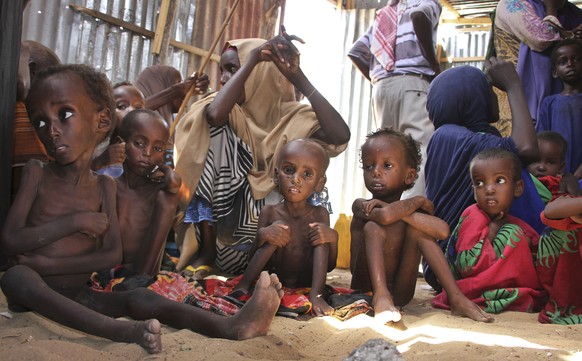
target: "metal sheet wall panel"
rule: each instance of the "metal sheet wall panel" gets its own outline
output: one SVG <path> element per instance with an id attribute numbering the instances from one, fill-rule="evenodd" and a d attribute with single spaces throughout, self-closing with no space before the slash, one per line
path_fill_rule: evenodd
<path id="1" fill-rule="evenodd" d="M 75 11 L 68 6 L 69 3 L 85 7 L 134 24 L 154 32 L 162 0 L 32 0 L 24 14 L 23 32 L 22 39 L 34 40 L 40 42 L 54 50 L 64 63 L 83 63 L 92 65 L 107 75 L 113 83 L 126 80 L 134 81 L 141 70 L 148 66 L 158 62 L 174 66 L 185 76 L 190 74 L 202 63 L 202 58 L 180 49 L 169 46 L 167 59 L 159 59 L 151 53 L 152 40 L 123 28 Z M 235 0 L 177 0 L 177 7 L 172 28 L 172 38 L 203 49 L 209 48 Z M 221 40 L 215 53 L 218 54 L 222 45 L 226 39 L 249 37 L 257 37 L 270 38 L 273 34 L 281 0 L 242 0 L 239 5 L 224 36 Z M 212 87 L 217 88 L 219 76 L 217 62 L 211 61 L 206 71 L 210 78 Z"/>

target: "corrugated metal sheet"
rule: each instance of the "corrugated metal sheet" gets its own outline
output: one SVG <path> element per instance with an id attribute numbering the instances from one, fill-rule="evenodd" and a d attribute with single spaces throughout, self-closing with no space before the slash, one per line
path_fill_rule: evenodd
<path id="1" fill-rule="evenodd" d="M 155 31 L 161 0 L 33 0 L 25 11 L 22 38 L 40 42 L 54 50 L 64 63 L 83 63 L 92 65 L 106 74 L 114 82 L 128 80 L 133 82 L 142 69 L 157 62 L 174 66 L 185 76 L 192 73 L 202 63 L 202 57 L 171 46 L 168 50 L 166 59 L 157 58 L 151 51 L 153 40 L 147 37 L 71 9 L 68 4 L 79 5 L 134 24 L 150 31 Z M 209 48 L 235 0 L 172 0 L 178 2 L 172 28 L 172 39 L 204 49 Z M 226 39 L 249 37 L 270 38 L 274 33 L 281 0 L 242 0 L 239 5 L 230 23 L 215 52 L 217 54 Z M 205 72 L 210 75 L 211 86 L 216 88 L 219 76 L 216 62 L 211 61 Z"/>

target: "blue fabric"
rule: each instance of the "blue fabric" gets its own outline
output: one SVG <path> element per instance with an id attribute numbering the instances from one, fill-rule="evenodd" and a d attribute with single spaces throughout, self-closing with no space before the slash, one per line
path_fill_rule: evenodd
<path id="1" fill-rule="evenodd" d="M 205 198 L 197 196 L 193 196 L 185 212 L 185 216 L 184 223 L 191 223 L 196 224 L 205 221 L 214 222 L 212 211 L 212 206 Z"/>
<path id="2" fill-rule="evenodd" d="M 546 97 L 541 103 L 539 111 L 539 118 L 536 124 L 536 131 L 554 131 L 559 133 L 565 138 L 568 143 L 568 148 L 566 154 L 566 172 L 574 173 L 582 161 L 582 94 L 567 96 L 558 94 Z"/>
<path id="3" fill-rule="evenodd" d="M 117 178 L 121 176 L 122 175 L 124 171 L 123 166 L 122 164 L 115 164 L 100 169 L 96 171 L 94 171 L 98 174 L 102 174 L 110 176 L 113 178 Z"/>
<path id="4" fill-rule="evenodd" d="M 437 130 L 429 143 L 427 151 L 427 162 L 425 167 L 426 187 L 426 195 L 435 204 L 435 215 L 445 221 L 451 229 L 455 227 L 463 210 L 475 202 L 469 172 L 469 164 L 473 157 L 482 150 L 499 147 L 515 153 L 518 151 L 512 138 L 500 136 L 498 131 L 488 123 L 488 119 L 496 119 L 491 114 L 491 87 L 480 70 L 472 67 L 460 67 L 447 70 L 437 77 L 430 86 L 427 101 L 427 110 Z M 515 201 L 509 213 L 529 223 L 536 230 L 544 229 L 539 218 L 543 204 L 530 177 L 524 173 L 525 193 Z"/>
<path id="5" fill-rule="evenodd" d="M 532 50 L 522 42 L 520 46 L 518 57 L 517 71 L 520 76 L 528 105 L 532 118 L 538 120 L 538 113 L 540 104 L 546 96 L 559 93 L 562 89 L 562 85 L 559 79 L 552 77 L 552 66 L 550 57 L 552 46 L 541 53 Z M 558 13 L 558 18 L 563 28 L 571 30 L 582 23 L 582 10 L 568 1 Z M 531 4 L 535 11 L 537 16 L 543 19 L 546 15 L 542 0 L 526 0 Z"/>

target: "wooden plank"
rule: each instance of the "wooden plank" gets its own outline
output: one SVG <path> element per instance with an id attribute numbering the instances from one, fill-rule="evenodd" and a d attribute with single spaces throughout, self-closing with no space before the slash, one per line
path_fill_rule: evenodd
<path id="1" fill-rule="evenodd" d="M 155 36 L 154 32 L 125 21 L 118 19 L 97 11 L 73 4 L 69 4 L 69 7 L 77 11 L 91 16 L 111 24 L 131 31 L 135 33 L 151 39 Z M 208 52 L 209 51 L 181 42 L 172 39 L 170 41 L 170 45 L 196 55 L 203 57 L 207 56 Z M 211 54 L 211 60 L 218 62 L 220 58 L 217 54 Z"/>
<path id="2" fill-rule="evenodd" d="M 445 57 L 441 57 L 439 61 L 439 63 L 447 63 L 468 62 L 475 62 L 482 61 L 486 60 L 484 56 L 477 56 L 475 57 L 449 57 L 451 58 Z"/>
<path id="3" fill-rule="evenodd" d="M 440 1 L 444 7 L 448 9 L 457 19 L 461 18 L 460 14 L 458 12 L 451 4 L 448 0 L 440 0 Z"/>
<path id="4" fill-rule="evenodd" d="M 154 54 L 159 55 L 162 46 L 162 42 L 164 35 L 164 31 L 166 26 L 170 4 L 170 0 L 163 0 L 160 6 L 158 18 L 151 51 Z"/>
<path id="5" fill-rule="evenodd" d="M 468 18 L 460 17 L 462 18 L 454 19 L 441 19 L 440 22 L 442 24 L 446 24 L 467 25 L 491 25 L 491 21 L 489 17 L 484 17 Z"/>

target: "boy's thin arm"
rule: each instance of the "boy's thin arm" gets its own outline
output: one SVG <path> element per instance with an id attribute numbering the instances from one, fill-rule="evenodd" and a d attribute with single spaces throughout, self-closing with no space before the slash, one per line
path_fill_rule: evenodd
<path id="1" fill-rule="evenodd" d="M 47 245 L 61 238 L 79 231 L 75 221 L 78 218 L 76 214 L 71 214 L 65 215 L 51 222 L 35 227 L 27 227 L 26 223 L 33 204 L 36 198 L 38 189 L 42 180 L 43 166 L 41 162 L 36 160 L 31 160 L 24 166 L 21 184 L 17 195 L 6 219 L 4 227 L 2 231 L 1 248 L 3 253 L 9 256 L 12 256 L 28 252 Z"/>
<path id="2" fill-rule="evenodd" d="M 539 153 L 536 133 L 519 77 L 512 63 L 499 60 L 493 56 L 490 60 L 486 61 L 487 72 L 492 81 L 493 85 L 507 92 L 508 99 L 510 106 L 512 117 L 512 128 L 511 137 L 515 142 L 519 156 L 526 165 L 539 159 Z"/>
<path id="3" fill-rule="evenodd" d="M 404 218 L 403 217 L 403 221 L 433 238 L 442 240 L 446 239 L 449 235 L 450 230 L 448 224 L 439 218 L 431 215 L 419 212 L 415 212 L 408 216 Z"/>
<path id="4" fill-rule="evenodd" d="M 353 203 L 352 210 L 355 217 L 373 221 L 381 225 L 390 225 L 409 216 L 418 209 L 422 207 L 425 201 L 424 197 L 420 196 L 417 196 L 409 199 L 397 201 L 390 203 L 380 202 L 384 204 L 380 207 L 373 208 L 369 215 L 365 216 L 363 209 L 364 202 L 368 202 L 363 199 L 358 199 Z"/>
<path id="5" fill-rule="evenodd" d="M 550 219 L 563 219 L 578 216 L 582 214 L 582 198 L 560 197 L 548 203 L 543 212 L 546 217 Z"/>

